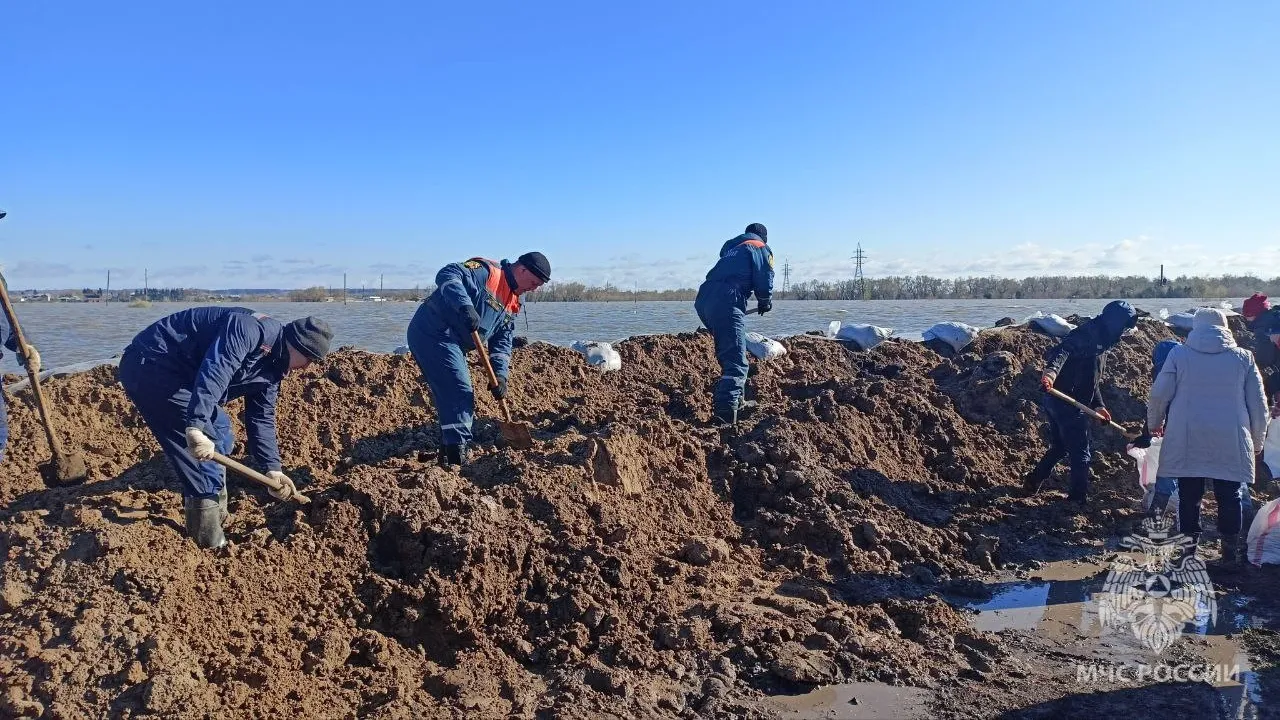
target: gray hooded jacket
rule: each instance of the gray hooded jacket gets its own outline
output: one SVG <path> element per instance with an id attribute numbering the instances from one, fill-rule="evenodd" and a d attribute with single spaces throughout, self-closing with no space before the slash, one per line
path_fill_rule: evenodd
<path id="1" fill-rule="evenodd" d="M 1262 447 L 1268 420 L 1267 407 L 1260 376 L 1250 352 L 1237 347 L 1222 311 L 1206 308 L 1198 311 L 1185 344 L 1171 351 L 1152 388 L 1148 408 L 1148 428 L 1166 427 L 1159 460 L 1159 475 L 1166 477 L 1197 477 L 1249 483 L 1254 481 L 1254 449 Z"/>

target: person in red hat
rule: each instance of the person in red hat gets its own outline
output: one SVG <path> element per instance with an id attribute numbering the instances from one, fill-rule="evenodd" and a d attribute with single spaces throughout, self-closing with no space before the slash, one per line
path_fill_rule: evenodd
<path id="1" fill-rule="evenodd" d="M 1253 352 L 1256 364 L 1263 378 L 1265 393 L 1272 405 L 1271 413 L 1273 417 L 1280 417 L 1280 308 L 1273 308 L 1267 296 L 1259 291 L 1244 301 L 1241 313 L 1255 337 Z"/>

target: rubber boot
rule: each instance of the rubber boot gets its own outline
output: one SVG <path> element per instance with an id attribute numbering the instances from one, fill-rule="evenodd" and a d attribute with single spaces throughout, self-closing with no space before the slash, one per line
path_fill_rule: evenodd
<path id="1" fill-rule="evenodd" d="M 741 418 L 745 418 L 751 416 L 758 408 L 758 403 L 754 401 L 744 400 L 739 400 L 736 417 Z"/>
<path id="2" fill-rule="evenodd" d="M 452 465 L 453 466 L 461 467 L 466 464 L 467 458 L 466 444 L 447 444 L 442 446 L 439 456 L 439 462 L 441 466 L 447 468 Z"/>
<path id="3" fill-rule="evenodd" d="M 1212 563 L 1215 567 L 1228 568 L 1236 567 L 1240 564 L 1241 544 L 1239 538 L 1235 536 L 1222 538 L 1221 557 L 1216 561 Z"/>
<path id="4" fill-rule="evenodd" d="M 220 526 L 225 527 L 229 519 L 229 497 L 228 490 L 225 483 L 218 493 L 217 500 L 220 512 Z"/>
<path id="5" fill-rule="evenodd" d="M 1025 475 L 1022 480 L 1022 489 L 1023 495 L 1029 497 L 1038 493 L 1047 479 L 1046 477 L 1038 476 L 1033 472 Z"/>
<path id="6" fill-rule="evenodd" d="M 724 427 L 726 426 L 731 427 L 736 425 L 737 417 L 737 409 L 732 409 L 728 410 L 718 409 L 713 414 L 711 421 L 713 425 Z"/>
<path id="7" fill-rule="evenodd" d="M 1185 553 L 1185 557 L 1189 558 L 1201 556 L 1200 549 L 1201 534 L 1198 533 L 1189 535 L 1191 542 Z"/>
<path id="8" fill-rule="evenodd" d="M 184 499 L 185 518 L 187 532 L 199 547 L 206 549 L 217 549 L 227 544 L 222 528 L 222 511 L 217 499 L 210 499 L 189 497 Z"/>

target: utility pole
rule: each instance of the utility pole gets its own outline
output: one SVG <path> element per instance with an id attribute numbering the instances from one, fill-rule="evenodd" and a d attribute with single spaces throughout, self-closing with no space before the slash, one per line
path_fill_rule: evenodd
<path id="1" fill-rule="evenodd" d="M 382 296 L 384 292 L 384 286 L 383 279 L 384 275 L 380 274 L 380 291 L 379 295 Z"/>
<path id="2" fill-rule="evenodd" d="M 789 290 L 789 283 L 791 271 L 790 269 L 789 260 L 784 261 L 783 276 L 783 284 L 782 291 L 785 297 Z"/>
<path id="3" fill-rule="evenodd" d="M 866 259 L 866 255 L 862 249 L 859 242 L 855 254 L 852 258 L 855 262 L 854 282 L 859 299 L 866 299 L 865 284 L 865 280 L 863 272 L 863 266 Z"/>
<path id="4" fill-rule="evenodd" d="M 111 272 L 108 268 L 107 276 L 105 302 L 110 303 L 110 278 Z"/>
<path id="5" fill-rule="evenodd" d="M 344 271 L 343 278 L 343 305 L 347 304 L 347 275 Z"/>
<path id="6" fill-rule="evenodd" d="M 144 268 L 144 300 L 149 300 L 149 273 L 148 269 Z"/>

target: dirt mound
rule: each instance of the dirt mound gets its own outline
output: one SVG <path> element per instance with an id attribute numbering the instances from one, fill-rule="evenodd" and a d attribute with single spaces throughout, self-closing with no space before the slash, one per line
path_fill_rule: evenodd
<path id="1" fill-rule="evenodd" d="M 1131 469 L 1114 453 L 1099 459 L 1099 500 L 1088 516 L 1065 516 L 1050 499 L 1019 499 L 1009 492 L 1043 447 L 1036 430 L 1037 362 L 1049 340 L 1016 327 L 985 333 L 960 356 L 945 360 L 918 343 L 891 341 L 862 354 L 820 337 L 792 337 L 784 357 L 755 366 L 749 392 L 760 405 L 736 433 L 708 427 L 716 368 L 710 335 L 647 336 L 618 343 L 623 370 L 600 374 L 570 350 L 537 343 L 518 349 L 509 391 L 516 415 L 533 422 L 539 446 L 528 453 L 496 448 L 493 399 L 478 391 L 478 455 L 461 474 L 436 468 L 434 412 L 411 358 L 346 351 L 285 381 L 278 414 L 286 468 L 315 501 L 307 507 L 274 502 L 254 485 L 232 481 L 231 550 L 205 553 L 183 538 L 180 504 L 169 469 L 107 367 L 49 383 L 69 444 L 85 450 L 92 481 L 76 488 L 47 488 L 37 466 L 49 453 L 25 393 L 13 402 L 11 457 L 0 469 L 0 549 L 5 558 L 0 595 L 0 670 L 3 714 L 66 717 L 147 716 L 466 717 L 602 717 L 755 716 L 759 694 L 800 691 L 818 684 L 864 679 L 923 685 L 985 675 L 1005 660 L 1000 646 L 940 599 L 1000 565 L 1050 555 L 1082 526 L 1123 522 L 1134 493 Z M 1124 419 L 1145 394 L 1151 346 L 1160 334 L 1146 326 L 1112 354 L 1114 412 Z"/>

